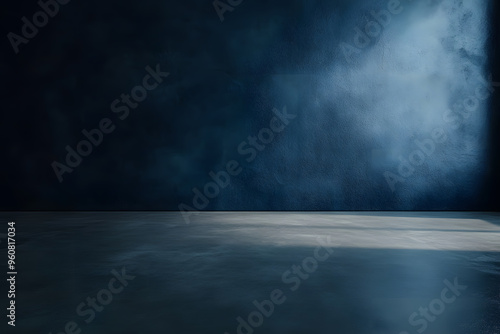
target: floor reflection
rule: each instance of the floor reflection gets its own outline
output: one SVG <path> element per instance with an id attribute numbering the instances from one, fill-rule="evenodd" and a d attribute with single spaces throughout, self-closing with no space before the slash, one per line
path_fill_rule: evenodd
<path id="1" fill-rule="evenodd" d="M 181 333 L 239 333 L 270 333 L 437 333 L 498 333 L 500 329 L 500 236 L 499 215 L 474 213 L 412 213 L 406 214 L 359 213 L 204 213 L 196 216 L 191 225 L 186 225 L 179 213 L 118 213 L 2 213 L 3 220 L 15 220 L 18 232 L 18 317 L 16 329 L 25 333 L 63 333 L 66 323 L 74 321 L 84 333 L 145 333 L 155 331 Z M 114 271 L 136 277 L 121 291 L 113 294 L 111 302 L 103 307 L 89 323 L 90 311 L 83 317 L 76 309 L 90 297 L 106 301 L 106 294 L 100 291 L 119 287 L 108 283 L 115 277 Z"/>

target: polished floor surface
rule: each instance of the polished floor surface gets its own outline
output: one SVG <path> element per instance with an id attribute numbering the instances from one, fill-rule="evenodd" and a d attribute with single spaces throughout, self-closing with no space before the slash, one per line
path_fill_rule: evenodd
<path id="1" fill-rule="evenodd" d="M 147 212 L 115 212 L 7 213 L 0 213 L 0 252 L 7 254 L 7 221 L 16 221 L 16 267 L 18 274 L 16 284 L 16 328 L 5 326 L 7 321 L 3 314 L 2 333 L 77 333 L 85 334 L 172 333 L 183 334 L 224 333 L 383 334 L 417 333 L 442 334 L 500 334 L 500 213 L 420 212 L 253 213 L 237 212 L 203 213 L 191 216 L 189 225 L 179 213 Z"/>

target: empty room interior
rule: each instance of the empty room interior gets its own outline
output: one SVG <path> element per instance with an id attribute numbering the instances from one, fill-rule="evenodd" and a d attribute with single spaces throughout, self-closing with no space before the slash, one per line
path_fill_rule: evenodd
<path id="1" fill-rule="evenodd" d="M 1 59 L 3 78 L 3 189 L 0 204 L 0 248 L 5 281 L 1 286 L 5 309 L 1 333 L 100 334 L 180 333 L 187 334 L 389 334 L 500 334 L 500 94 L 499 2 L 492 0 L 279 0 L 274 2 L 231 0 L 177 2 L 155 0 L 95 1 L 40 0 L 7 3 L 2 18 L 5 37 Z"/>

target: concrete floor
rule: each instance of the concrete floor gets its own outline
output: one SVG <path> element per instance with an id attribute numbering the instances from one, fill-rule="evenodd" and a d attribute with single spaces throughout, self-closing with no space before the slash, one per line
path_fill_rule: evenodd
<path id="1" fill-rule="evenodd" d="M 190 225 L 186 224 L 179 213 L 143 212 L 112 212 L 76 213 L 0 213 L 1 221 L 16 220 L 17 238 L 17 328 L 9 328 L 1 333 L 75 333 L 116 334 L 141 333 L 232 334 L 236 333 L 373 334 L 427 333 L 446 334 L 500 334 L 500 213 L 348 212 L 326 213 L 203 213 L 192 217 Z M 121 286 L 116 277 L 124 273 L 130 276 Z M 0 245 L 1 252 L 6 252 L 6 241 L 3 233 Z M 93 309 L 88 297 L 97 299 Z M 6 224 L 0 232 L 7 233 Z"/>

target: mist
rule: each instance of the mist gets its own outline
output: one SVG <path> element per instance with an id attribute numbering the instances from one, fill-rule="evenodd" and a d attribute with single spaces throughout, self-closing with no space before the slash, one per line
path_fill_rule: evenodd
<path id="1" fill-rule="evenodd" d="M 259 209 L 342 210 L 355 208 L 378 209 L 385 207 L 393 209 L 454 208 L 459 193 L 466 192 L 463 205 L 475 199 L 485 164 L 486 126 L 489 90 L 486 47 L 488 31 L 487 1 L 446 1 L 403 3 L 398 13 L 393 15 L 379 35 L 371 38 L 367 46 L 354 52 L 342 52 L 341 42 L 355 47 L 356 28 L 364 29 L 367 22 L 375 20 L 370 13 L 386 9 L 380 1 L 381 7 L 366 7 L 360 2 L 354 2 L 359 19 L 352 17 L 339 27 L 335 13 L 315 22 L 307 34 L 314 42 L 314 47 L 302 51 L 304 56 L 295 73 L 271 75 L 261 87 L 263 95 L 289 107 L 298 117 L 294 124 L 250 165 L 244 181 L 235 181 L 229 191 L 223 193 L 218 208 Z M 403 169 L 404 178 L 398 171 L 403 160 L 414 170 Z M 275 73 L 291 72 L 276 65 Z M 427 146 L 426 153 L 417 145 L 416 141 Z M 411 155 L 418 149 L 424 154 Z M 411 156 L 416 165 L 407 163 Z M 432 140 L 438 133 L 439 143 Z M 334 53 L 331 45 L 339 45 Z M 475 96 L 479 88 L 481 99 Z M 256 122 L 255 129 L 262 124 Z"/>

